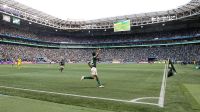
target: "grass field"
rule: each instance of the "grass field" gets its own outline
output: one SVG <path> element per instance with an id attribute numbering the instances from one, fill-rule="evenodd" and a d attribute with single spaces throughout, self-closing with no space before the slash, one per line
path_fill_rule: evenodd
<path id="1" fill-rule="evenodd" d="M 200 85 L 200 70 L 194 69 L 194 65 L 189 65 L 183 66 L 179 65 L 175 65 L 178 72 L 175 76 L 171 77 L 167 80 L 167 84 L 165 100 L 165 107 L 161 108 L 153 105 L 139 104 L 129 102 L 125 102 L 135 99 L 145 97 L 159 97 L 164 67 L 164 64 L 99 64 L 98 69 L 98 73 L 101 81 L 105 88 L 97 88 L 97 83 L 93 80 L 86 80 L 80 81 L 81 76 L 90 75 L 90 70 L 86 64 L 72 64 L 66 65 L 64 72 L 60 73 L 58 70 L 58 65 L 23 65 L 23 68 L 19 70 L 15 67 L 12 68 L 11 65 L 0 65 L 0 94 L 0 98 L 5 100 L 0 100 L 0 104 L 5 104 L 3 109 L 10 108 L 8 101 L 25 102 L 30 102 L 30 107 L 37 107 L 39 112 L 41 107 L 37 105 L 41 104 L 51 105 L 49 109 L 43 109 L 48 112 L 54 109 L 61 112 L 66 109 L 73 107 L 70 112 L 76 111 L 79 112 L 94 112 L 108 111 L 131 112 L 200 112 L 200 105 L 198 99 L 199 98 L 198 94 L 192 95 L 193 91 L 195 90 L 196 94 L 200 90 L 196 89 L 189 89 L 196 85 Z M 144 102 L 157 103 L 159 99 L 149 99 L 147 100 L 143 100 Z M 23 112 L 23 106 L 18 111 Z M 13 96 L 8 98 L 3 95 Z M 32 103 L 33 98 L 36 104 Z M 189 85 L 191 86 L 184 86 Z M 78 95 L 80 96 L 73 96 Z M 86 96 L 88 97 L 81 97 Z"/>
<path id="2" fill-rule="evenodd" d="M 100 110 L 96 109 L 92 109 L 83 107 L 67 105 L 55 103 L 43 101 L 31 99 L 23 98 L 19 97 L 7 96 L 1 96 L 0 99 L 0 111 L 3 112 L 66 112 L 66 109 L 69 112 L 112 112 L 110 111 Z"/>

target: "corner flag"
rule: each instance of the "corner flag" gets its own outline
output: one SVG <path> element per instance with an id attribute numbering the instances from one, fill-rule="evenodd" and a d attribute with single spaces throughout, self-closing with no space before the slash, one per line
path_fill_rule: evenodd
<path id="1" fill-rule="evenodd" d="M 168 72 L 167 76 L 170 77 L 174 75 L 174 73 L 178 73 L 177 72 L 171 60 L 169 58 L 168 60 Z"/>

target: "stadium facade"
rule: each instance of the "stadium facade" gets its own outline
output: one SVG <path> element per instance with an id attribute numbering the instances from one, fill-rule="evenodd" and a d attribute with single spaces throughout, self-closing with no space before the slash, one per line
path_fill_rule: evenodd
<path id="1" fill-rule="evenodd" d="M 57 18 L 36 10 L 14 1 L 15 0 L 1 0 L 0 5 L 0 31 L 1 59 L 10 59 L 10 57 L 15 57 L 21 56 L 25 60 L 31 61 L 38 57 L 44 57 L 54 61 L 58 60 L 59 56 L 65 56 L 70 60 L 76 62 L 86 62 L 89 58 L 88 54 L 96 48 L 102 48 L 103 52 L 101 55 L 102 61 L 107 62 L 112 62 L 113 60 L 117 60 L 121 62 L 146 62 L 150 56 L 151 57 L 161 60 L 169 58 L 175 61 L 184 61 L 188 63 L 192 63 L 200 60 L 200 50 L 199 52 L 200 44 L 200 19 L 199 15 L 200 9 L 200 0 L 192 0 L 188 3 L 178 8 L 165 11 L 146 13 L 130 15 L 84 21 L 68 21 Z M 114 32 L 113 27 L 114 22 L 119 20 L 130 20 L 131 24 L 131 30 L 123 32 Z"/>

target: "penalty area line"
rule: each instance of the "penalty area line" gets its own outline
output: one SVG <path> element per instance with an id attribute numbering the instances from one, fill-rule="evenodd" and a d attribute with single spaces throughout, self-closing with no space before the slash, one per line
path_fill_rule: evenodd
<path id="1" fill-rule="evenodd" d="M 46 91 L 38 90 L 28 89 L 20 88 L 12 87 L 4 86 L 0 86 L 0 88 L 12 89 L 17 90 L 25 91 L 36 92 L 41 93 L 52 94 L 57 95 L 70 96 L 83 98 L 96 99 L 103 100 L 112 101 L 123 102 L 128 103 L 143 104 L 150 105 L 154 105 L 158 106 L 157 104 L 144 102 L 139 102 L 131 100 L 127 100 L 115 99 L 110 98 L 98 97 L 89 96 L 81 95 L 74 94 L 62 93 L 56 92 Z"/>

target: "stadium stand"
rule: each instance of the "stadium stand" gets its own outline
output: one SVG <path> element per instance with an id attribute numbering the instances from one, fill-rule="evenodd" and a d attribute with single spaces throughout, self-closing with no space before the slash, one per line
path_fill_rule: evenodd
<path id="1" fill-rule="evenodd" d="M 182 45 L 178 46 L 174 46 L 156 47 L 136 48 L 128 48 L 108 49 L 102 49 L 102 52 L 100 56 L 102 62 L 111 62 L 115 59 L 125 63 L 128 62 L 133 62 L 137 63 L 142 62 L 146 62 L 148 61 L 148 57 L 155 57 L 159 60 L 163 60 L 169 58 L 173 59 L 173 61 L 184 61 L 190 63 L 191 63 L 196 60 L 200 60 L 199 53 L 200 55 L 200 45 Z M 3 58 L 8 58 L 14 57 L 16 60 L 18 56 L 21 56 L 23 60 L 30 61 L 34 62 L 35 61 L 37 57 L 46 57 L 51 60 L 57 62 L 59 61 L 61 56 L 63 56 L 70 60 L 74 62 L 86 62 L 90 59 L 90 55 L 89 54 L 95 49 L 53 49 L 43 48 L 31 47 L 14 45 L 2 44 L 0 44 L 0 50 Z"/>
<path id="2" fill-rule="evenodd" d="M 131 31 L 125 32 L 113 32 L 113 27 L 106 27 L 102 25 L 99 29 L 94 27 L 92 28 L 86 28 L 86 26 L 82 29 L 75 23 L 71 22 L 72 26 L 77 29 L 72 29 L 61 27 L 53 27 L 48 25 L 44 25 L 42 19 L 40 23 L 30 19 L 35 19 L 32 15 L 33 11 L 39 18 L 45 16 L 52 21 L 52 19 L 58 21 L 57 25 L 62 23 L 62 21 L 56 18 L 43 13 L 20 4 L 14 5 L 14 1 L 11 2 L 3 0 L 0 6 L 1 18 L 5 15 L 21 17 L 21 21 L 20 25 L 13 24 L 12 22 L 7 22 L 1 19 L 0 22 L 0 46 L 1 58 L 4 60 L 9 60 L 12 56 L 16 59 L 19 55 L 24 60 L 34 62 L 40 57 L 56 62 L 59 60 L 60 56 L 65 56 L 69 60 L 75 62 L 86 62 L 89 58 L 88 54 L 90 54 L 94 49 L 99 48 L 103 49 L 100 57 L 102 62 L 111 62 L 114 60 L 118 60 L 125 63 L 128 62 L 138 63 L 143 62 L 147 62 L 150 56 L 159 60 L 170 58 L 174 61 L 183 61 L 189 63 L 200 60 L 200 53 L 199 49 L 200 37 L 200 19 L 198 15 L 195 15 L 198 13 L 199 1 L 197 0 L 193 0 L 189 3 L 179 8 L 180 9 L 169 10 L 165 12 L 142 14 L 136 16 L 148 19 L 149 23 L 144 21 L 136 26 L 134 18 L 130 15 L 132 18 Z M 22 7 L 27 7 L 27 12 L 31 15 L 24 20 Z M 86 21 L 88 24 L 93 25 L 104 21 L 102 20 L 98 20 L 94 21 Z M 186 16 L 181 16 L 182 13 L 188 12 L 191 11 L 190 15 Z M 5 3 L 12 8 L 3 8 L 3 3 Z M 170 17 L 163 19 L 167 13 Z M 112 26 L 115 19 L 112 19 L 112 24 L 108 23 Z M 80 20 L 78 23 L 83 24 Z M 161 18 L 154 18 L 159 16 Z M 173 19 L 175 15 L 176 19 Z M 181 18 L 181 20 L 177 19 Z"/>
<path id="3" fill-rule="evenodd" d="M 12 66 L 8 65 L 2 65 L 1 70 L 1 92 L 0 96 L 7 97 L 7 95 L 23 97 L 70 105 L 95 108 L 104 110 L 123 111 L 149 111 L 194 112 L 193 106 L 194 100 L 187 89 L 187 85 L 198 85 L 196 88 L 200 87 L 198 78 L 199 70 L 194 71 L 194 65 L 182 66 L 188 64 L 196 64 L 196 69 L 200 69 L 200 0 L 192 0 L 188 3 L 175 9 L 164 11 L 129 15 L 85 21 L 74 21 L 62 20 L 26 6 L 13 0 L 0 0 L 0 64 L 12 64 Z M 118 20 L 126 20 L 130 20 L 130 31 L 124 31 L 114 32 L 114 23 Z M 86 77 L 89 73 L 87 63 L 92 69 L 96 68 L 96 60 L 101 63 L 100 73 L 102 77 L 102 86 L 100 83 L 95 69 L 95 77 Z M 64 60 L 68 63 L 85 63 L 83 64 L 68 64 L 67 69 L 62 75 L 57 71 L 58 63 Z M 95 85 L 90 86 L 90 84 L 79 80 L 86 79 L 96 79 L 99 85 L 96 87 L 106 87 L 103 91 L 96 89 Z M 180 74 L 175 74 L 176 70 L 172 63 L 181 63 L 177 67 Z M 166 88 L 167 77 L 175 77 L 168 82 L 170 87 Z M 24 63 L 33 65 L 26 65 L 21 68 L 21 58 Z M 19 60 L 17 64 L 18 69 L 14 69 L 14 62 Z M 167 99 L 165 101 L 165 90 L 168 90 Z M 107 64 L 109 63 L 129 63 L 127 64 Z M 164 107 L 167 106 L 162 110 L 154 106 Z M 137 103 L 137 105 L 129 105 L 129 103 Z M 101 53 L 91 53 L 96 50 Z M 151 63 L 149 64 L 134 64 L 136 63 Z M 17 20 L 17 24 L 13 22 L 15 18 Z M 147 106 L 138 106 L 141 104 L 149 105 Z M 49 65 L 53 63 L 57 63 L 57 65 Z M 91 61 L 91 54 L 94 54 Z M 154 63 L 164 63 L 162 64 L 151 64 Z M 41 65 L 48 62 L 48 65 Z M 89 64 L 93 62 L 93 67 Z M 163 64 L 165 66 L 163 72 Z M 160 96 L 158 96 L 160 90 Z"/>

